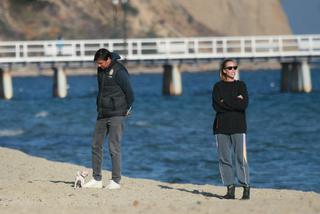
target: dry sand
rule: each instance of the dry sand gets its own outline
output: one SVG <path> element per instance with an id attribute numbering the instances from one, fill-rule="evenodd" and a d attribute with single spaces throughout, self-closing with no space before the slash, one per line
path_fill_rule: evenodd
<path id="1" fill-rule="evenodd" d="M 65 163 L 58 163 L 27 155 L 19 151 L 0 147 L 1 172 L 0 177 L 0 214 L 31 213 L 64 213 L 68 214 L 79 213 L 149 213 L 181 213 L 185 214 L 194 213 L 235 213 L 239 214 L 256 213 L 262 214 L 267 213 L 298 214 L 320 214 L 320 194 L 313 192 L 307 192 L 288 190 L 262 189 L 252 188 L 252 199 L 248 201 L 234 200 L 224 200 L 217 198 L 225 193 L 225 188 L 211 185 L 177 184 L 165 183 L 152 180 L 123 177 L 122 182 L 122 189 L 118 190 L 96 189 L 73 189 L 73 183 L 76 171 L 84 169 L 84 167 Z M 110 177 L 110 172 L 103 170 L 104 185 Z M 241 197 L 241 191 L 237 189 L 237 200 Z"/>

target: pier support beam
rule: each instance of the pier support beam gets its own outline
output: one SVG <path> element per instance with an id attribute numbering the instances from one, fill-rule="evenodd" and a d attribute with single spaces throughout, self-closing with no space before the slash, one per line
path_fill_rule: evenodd
<path id="1" fill-rule="evenodd" d="M 56 97 L 61 98 L 65 98 L 67 95 L 67 79 L 65 71 L 63 67 L 62 66 L 60 67 L 54 67 L 52 68 L 54 72 L 53 79 L 53 96 Z"/>
<path id="2" fill-rule="evenodd" d="M 180 73 L 178 65 L 173 65 L 165 64 L 167 65 L 163 65 L 164 72 L 163 75 L 163 91 L 162 89 L 163 95 L 175 96 L 179 96 L 182 95 L 182 86 L 181 73 Z"/>
<path id="3" fill-rule="evenodd" d="M 311 92 L 312 88 L 311 75 L 310 71 L 310 67 L 307 61 L 301 61 L 303 62 L 283 63 L 282 62 L 281 81 L 281 92 L 303 92 L 307 93 Z"/>
<path id="4" fill-rule="evenodd" d="M 4 71 L 4 70 L 0 68 L 0 98 L 3 99 L 9 100 L 10 99 L 13 97 L 13 91 L 12 80 L 11 75 L 9 71 Z"/>

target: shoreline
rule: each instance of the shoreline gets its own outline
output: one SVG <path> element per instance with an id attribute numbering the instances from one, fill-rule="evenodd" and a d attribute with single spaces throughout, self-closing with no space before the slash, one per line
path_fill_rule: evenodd
<path id="1" fill-rule="evenodd" d="M 66 213 L 70 214 L 88 211 L 92 212 L 131 213 L 176 213 L 180 214 L 191 213 L 245 213 L 284 213 L 297 214 L 306 213 L 311 214 L 320 212 L 320 194 L 313 192 L 307 192 L 291 190 L 252 188 L 252 197 L 249 201 L 219 199 L 225 192 L 225 187 L 209 185 L 181 184 L 168 183 L 146 179 L 123 177 L 120 190 L 92 189 L 74 189 L 73 184 L 76 171 L 85 169 L 84 167 L 72 164 L 49 161 L 45 159 L 31 156 L 17 150 L 0 147 L 0 159 L 2 172 L 0 176 L 0 210 L 1 214 L 12 213 Z M 103 170 L 103 181 L 105 186 L 110 176 L 110 172 Z M 241 198 L 242 188 L 236 188 L 236 199 Z M 90 176 L 85 179 L 90 180 Z"/>
<path id="2" fill-rule="evenodd" d="M 11 68 L 10 71 L 13 77 L 18 77 L 41 76 L 53 76 L 53 70 L 49 67 L 45 67 L 41 68 L 34 64 L 23 66 L 22 65 Z M 180 71 L 183 73 L 190 73 L 213 72 L 217 72 L 219 68 L 219 62 L 211 62 L 213 63 L 201 64 L 182 64 L 180 67 Z M 280 63 L 270 62 L 245 62 L 240 64 L 240 73 L 242 69 L 243 70 L 251 72 L 259 72 L 259 70 L 270 70 L 281 69 Z M 130 64 L 126 66 L 128 70 L 131 75 L 148 74 L 162 74 L 163 70 L 162 65 L 146 65 L 148 66 L 140 65 L 130 65 Z M 96 75 L 96 69 L 94 65 L 90 67 L 67 67 L 65 70 L 67 76 L 71 76 Z"/>

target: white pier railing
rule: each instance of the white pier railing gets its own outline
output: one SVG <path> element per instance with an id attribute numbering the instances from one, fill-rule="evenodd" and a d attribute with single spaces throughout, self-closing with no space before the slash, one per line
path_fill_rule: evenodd
<path id="1" fill-rule="evenodd" d="M 283 36 L 255 36 L 233 37 L 205 37 L 183 38 L 156 38 L 134 39 L 127 39 L 125 44 L 123 39 L 82 40 L 18 41 L 12 41 L 0 42 L 0 64 L 30 63 L 74 62 L 92 62 L 94 53 L 100 48 L 105 48 L 117 52 L 128 61 L 137 61 L 141 62 L 148 61 L 181 60 L 194 60 L 205 59 L 214 60 L 229 57 L 240 58 L 267 58 L 300 57 L 320 57 L 320 35 L 287 35 Z"/>

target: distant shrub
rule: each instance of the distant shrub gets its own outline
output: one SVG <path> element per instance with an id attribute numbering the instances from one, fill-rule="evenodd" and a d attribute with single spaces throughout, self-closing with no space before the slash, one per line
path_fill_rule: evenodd
<path id="1" fill-rule="evenodd" d="M 150 27 L 152 28 L 148 28 L 150 29 L 146 32 L 145 37 L 150 38 L 156 38 L 158 36 L 156 30 L 155 31 L 154 27 Z"/>
<path id="2" fill-rule="evenodd" d="M 52 4 L 48 1 L 42 0 L 11 0 L 10 2 L 11 10 L 16 11 L 20 11 L 20 9 L 25 7 L 27 6 L 33 10 L 39 11 Z"/>
<path id="3" fill-rule="evenodd" d="M 129 3 L 125 3 L 127 4 L 124 4 L 124 6 L 126 10 L 128 13 L 129 14 L 134 15 L 132 16 L 137 16 L 139 13 L 138 9 L 134 7 Z"/>
<path id="4" fill-rule="evenodd" d="M 194 18 L 190 15 L 189 14 L 187 19 L 189 24 L 192 24 L 194 20 Z"/>
<path id="5" fill-rule="evenodd" d="M 11 4 L 22 5 L 33 4 L 34 3 L 41 2 L 41 0 L 11 0 Z"/>

